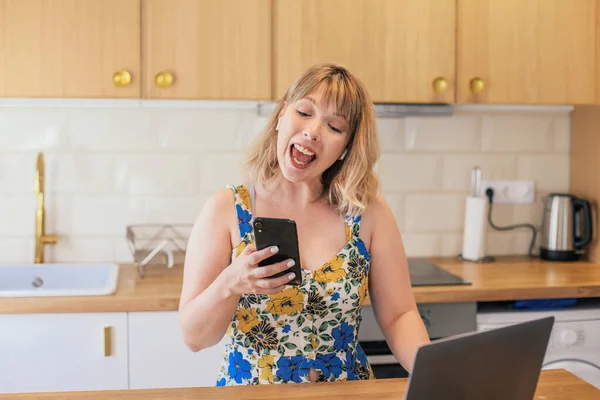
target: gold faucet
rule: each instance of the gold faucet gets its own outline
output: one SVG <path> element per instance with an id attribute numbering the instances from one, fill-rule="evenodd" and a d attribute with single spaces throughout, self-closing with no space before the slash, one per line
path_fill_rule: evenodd
<path id="1" fill-rule="evenodd" d="M 44 255 L 45 245 L 50 244 L 55 244 L 57 241 L 57 235 L 47 235 L 45 232 L 45 224 L 44 187 L 44 160 L 42 152 L 38 153 L 36 169 L 35 190 L 37 197 L 36 222 L 35 254 L 35 263 L 44 263 Z"/>

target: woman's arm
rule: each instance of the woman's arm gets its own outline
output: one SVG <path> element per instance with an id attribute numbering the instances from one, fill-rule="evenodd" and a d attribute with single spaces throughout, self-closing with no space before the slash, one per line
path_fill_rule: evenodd
<path id="1" fill-rule="evenodd" d="M 270 277 L 290 268 L 289 259 L 258 268 L 258 263 L 270 257 L 279 250 L 270 247 L 257 251 L 254 244 L 250 244 L 230 263 L 232 250 L 231 229 L 238 226 L 231 189 L 224 189 L 211 197 L 206 203 L 198 218 L 188 241 L 183 278 L 183 284 L 179 310 L 179 318 L 184 341 L 188 347 L 194 351 L 198 351 L 216 344 L 223 338 L 236 310 L 241 295 L 250 293 L 259 294 L 274 294 L 282 291 L 293 277 L 286 275 L 275 278 Z"/>
<path id="2" fill-rule="evenodd" d="M 231 253 L 232 249 L 230 227 L 235 214 L 231 211 L 235 209 L 232 191 L 224 188 L 209 198 L 205 204 L 195 224 L 188 241 L 183 277 L 183 283 L 179 309 L 179 319 L 184 341 L 191 350 L 198 351 L 217 344 L 223 337 L 237 307 L 239 296 L 234 296 L 228 288 L 228 278 L 224 272 L 231 261 Z"/>
<path id="3" fill-rule="evenodd" d="M 415 353 L 418 347 L 430 342 L 427 331 L 419 314 L 413 295 L 403 242 L 394 216 L 384 198 L 379 194 L 367 215 L 371 233 L 369 251 L 372 257 L 369 278 L 369 297 L 377 320 L 395 357 L 408 372 L 412 373 Z"/>

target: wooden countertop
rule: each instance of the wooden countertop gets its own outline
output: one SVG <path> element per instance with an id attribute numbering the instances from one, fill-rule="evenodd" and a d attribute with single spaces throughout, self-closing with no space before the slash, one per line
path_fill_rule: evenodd
<path id="1" fill-rule="evenodd" d="M 92 400 L 99 399 L 112 399 L 127 400 L 131 399 L 148 400 L 159 399 L 163 400 L 188 399 L 250 400 L 267 399 L 307 399 L 311 400 L 324 399 L 374 399 L 383 400 L 402 399 L 407 389 L 407 378 L 402 378 L 367 381 L 355 381 L 328 383 L 281 385 L 268 385 L 225 387 L 180 388 L 166 389 L 144 389 L 113 391 L 67 392 L 57 393 L 41 393 L 0 395 L 0 399 L 52 399 L 57 400 L 86 399 Z M 542 370 L 534 399 L 553 400 L 597 400 L 600 396 L 600 391 L 593 386 L 564 370 Z"/>
<path id="2" fill-rule="evenodd" d="M 581 298 L 600 297 L 600 263 L 578 262 L 549 262 L 538 259 L 532 259 L 525 257 L 498 257 L 495 262 L 487 263 L 474 263 L 445 258 L 427 258 L 431 262 L 456 275 L 473 283 L 467 286 L 439 286 L 417 287 L 413 288 L 417 303 L 476 301 L 497 301 L 527 299 L 558 298 L 577 297 Z"/>
<path id="3" fill-rule="evenodd" d="M 541 298 L 586 297 L 600 297 L 600 264 L 584 262 L 566 263 L 554 263 L 520 257 L 504 257 L 492 263 L 480 264 L 445 258 L 430 258 L 429 260 L 450 272 L 458 275 L 471 282 L 470 285 L 413 287 L 415 297 L 418 303 L 512 300 Z M 151 274 L 141 279 L 135 268 L 130 265 L 121 265 L 117 290 L 113 295 L 107 296 L 14 298 L 0 298 L 0 314 L 36 313 L 89 312 L 164 311 L 177 310 L 180 296 L 183 266 L 176 266 L 171 269 L 156 267 Z"/>

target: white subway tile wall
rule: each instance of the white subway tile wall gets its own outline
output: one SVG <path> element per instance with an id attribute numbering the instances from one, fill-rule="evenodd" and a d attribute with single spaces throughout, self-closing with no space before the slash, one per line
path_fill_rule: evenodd
<path id="1" fill-rule="evenodd" d="M 0 263 L 32 263 L 36 199 L 34 192 L 35 161 L 38 150 L 46 154 L 46 192 L 47 230 L 60 236 L 57 245 L 47 247 L 47 260 L 56 262 L 101 261 L 130 262 L 132 258 L 125 239 L 125 226 L 137 223 L 193 223 L 210 193 L 230 183 L 239 183 L 242 177 L 240 166 L 248 146 L 267 122 L 267 118 L 258 116 L 254 108 L 176 108 L 156 107 L 120 108 L 8 107 L 0 109 Z M 497 111 L 492 108 L 477 110 L 458 106 L 453 116 L 432 116 L 377 119 L 383 155 L 377 165 L 385 196 L 401 230 L 408 256 L 457 256 L 461 251 L 465 196 L 469 191 L 471 168 L 481 166 L 483 179 L 534 179 L 536 184 L 536 202 L 530 205 L 494 205 L 493 219 L 497 226 L 528 222 L 540 227 L 543 197 L 551 191 L 568 191 L 570 116 L 568 109 L 528 108 Z M 531 237 L 529 230 L 498 232 L 488 228 L 488 253 L 494 255 L 527 254 Z"/>

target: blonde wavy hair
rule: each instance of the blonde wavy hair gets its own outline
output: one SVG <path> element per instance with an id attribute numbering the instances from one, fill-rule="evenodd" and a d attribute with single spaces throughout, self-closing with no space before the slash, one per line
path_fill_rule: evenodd
<path id="1" fill-rule="evenodd" d="M 375 164 L 379 157 L 379 142 L 376 128 L 374 106 L 363 84 L 346 68 L 340 65 L 331 63 L 321 63 L 310 67 L 294 81 L 271 114 L 265 128 L 251 150 L 245 164 L 245 174 L 250 181 L 263 183 L 275 176 L 279 169 L 277 154 L 277 133 L 275 129 L 279 115 L 285 104 L 290 104 L 323 88 L 325 105 L 333 106 L 348 123 L 350 137 L 347 154 L 344 160 L 338 160 L 322 174 L 322 183 L 324 187 L 323 200 L 326 204 L 334 206 L 338 211 L 346 215 L 356 216 L 362 214 L 372 201 L 379 191 L 379 180 L 373 170 Z"/>

